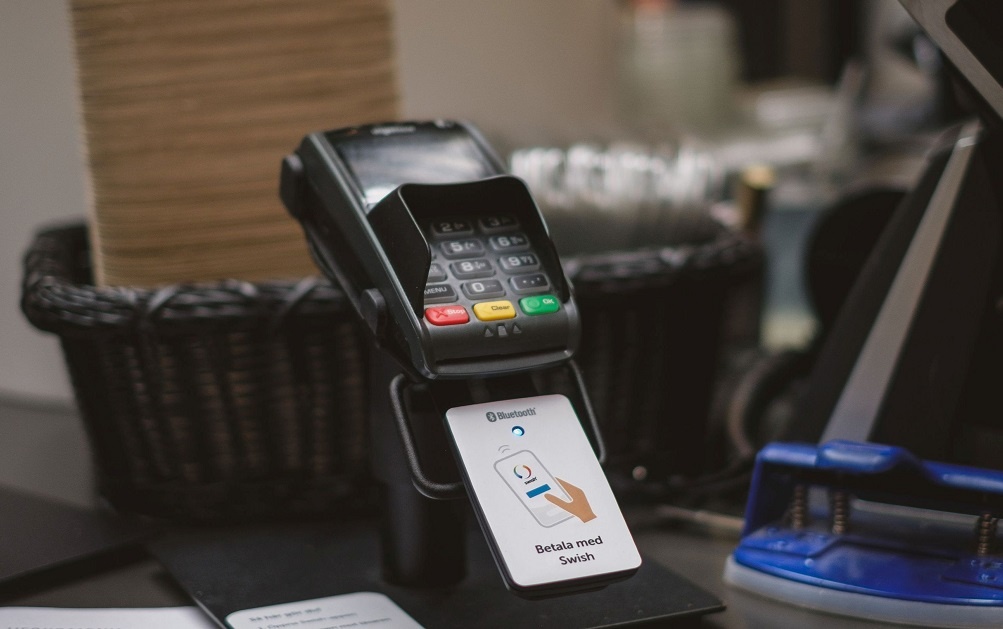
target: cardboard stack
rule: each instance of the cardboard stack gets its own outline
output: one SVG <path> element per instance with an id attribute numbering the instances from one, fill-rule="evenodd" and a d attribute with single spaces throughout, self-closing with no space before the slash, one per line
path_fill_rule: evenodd
<path id="1" fill-rule="evenodd" d="M 315 272 L 298 225 L 287 215 L 277 196 L 280 161 L 310 131 L 396 117 L 397 105 L 391 13 L 387 0 L 71 0 L 92 194 L 91 230 L 97 282 L 103 285 L 150 286 L 227 278 L 250 280 L 298 277 Z"/>

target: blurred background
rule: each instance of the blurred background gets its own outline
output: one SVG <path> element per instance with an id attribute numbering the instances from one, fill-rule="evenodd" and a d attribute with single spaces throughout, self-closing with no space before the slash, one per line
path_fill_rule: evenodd
<path id="1" fill-rule="evenodd" d="M 475 122 L 533 188 L 553 223 L 560 224 L 566 196 L 599 196 L 623 208 L 622 182 L 612 175 L 639 162 L 672 172 L 679 185 L 660 191 L 677 214 L 696 204 L 735 224 L 735 183 L 751 165 L 765 166 L 770 191 L 760 225 L 750 226 L 768 254 L 760 342 L 769 349 L 804 348 L 811 343 L 819 324 L 804 284 L 805 247 L 817 219 L 836 204 L 856 202 L 854 195 L 876 192 L 898 194 L 912 183 L 937 132 L 958 114 L 935 49 L 920 36 L 896 0 L 738 0 L 694 2 L 659 0 L 392 0 L 391 8 L 400 118 L 459 118 Z M 90 502 L 84 434 L 72 411 L 72 396 L 56 338 L 33 330 L 19 310 L 21 258 L 35 230 L 49 222 L 86 215 L 89 195 L 69 2 L 58 0 L 0 0 L 0 395 L 7 407 L 0 406 L 0 481 L 83 503 Z M 556 241 L 564 253 L 589 254 L 589 237 L 569 230 Z M 570 174 L 576 161 L 591 173 L 601 171 L 604 179 L 577 190 Z M 30 419 L 35 408 L 45 429 L 21 430 Z M 648 244 L 626 235 L 617 245 L 627 249 Z M 38 452 L 59 452 L 63 465 L 38 458 Z M 610 209 L 598 200 L 590 209 L 600 214 Z M 16 407 L 24 411 L 4 419 L 3 409 Z"/>

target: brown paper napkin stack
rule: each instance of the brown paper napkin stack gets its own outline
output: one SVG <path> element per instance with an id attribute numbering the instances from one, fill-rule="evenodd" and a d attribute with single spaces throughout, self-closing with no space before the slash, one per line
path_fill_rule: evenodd
<path id="1" fill-rule="evenodd" d="M 397 106 L 391 14 L 386 0 L 71 0 L 92 192 L 91 228 L 97 280 L 102 285 L 156 286 L 170 283 L 233 278 L 249 280 L 296 277 L 315 273 L 298 226 L 285 212 L 277 196 L 280 160 L 310 131 L 395 117 Z"/>

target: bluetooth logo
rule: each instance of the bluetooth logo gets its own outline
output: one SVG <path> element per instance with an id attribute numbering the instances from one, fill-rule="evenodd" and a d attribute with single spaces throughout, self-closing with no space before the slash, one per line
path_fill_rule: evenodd
<path id="1" fill-rule="evenodd" d="M 495 422 L 497 421 L 497 417 L 496 413 L 492 412 L 487 412 L 486 415 L 486 419 L 490 422 Z"/>

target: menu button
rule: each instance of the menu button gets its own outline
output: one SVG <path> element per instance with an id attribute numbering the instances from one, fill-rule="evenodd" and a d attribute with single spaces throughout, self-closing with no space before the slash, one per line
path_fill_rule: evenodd
<path id="1" fill-rule="evenodd" d="M 434 285 L 427 285 L 424 290 L 424 301 L 427 303 L 437 303 L 455 301 L 457 297 L 455 292 L 451 285 L 447 284 L 436 284 Z"/>

